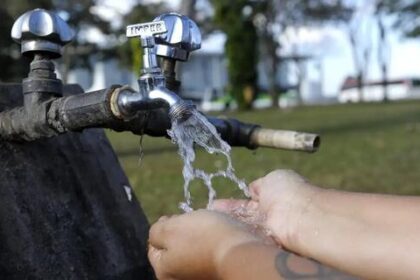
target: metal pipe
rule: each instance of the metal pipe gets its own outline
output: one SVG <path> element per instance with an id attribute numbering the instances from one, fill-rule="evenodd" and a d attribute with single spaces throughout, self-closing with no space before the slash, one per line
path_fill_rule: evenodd
<path id="1" fill-rule="evenodd" d="M 148 36 L 146 37 L 141 37 L 141 43 L 143 47 L 143 68 L 146 69 L 153 69 L 158 67 L 158 64 L 154 47 L 155 43 L 154 37 L 152 36 Z"/>
<path id="2" fill-rule="evenodd" d="M 252 133 L 250 139 L 251 144 L 260 147 L 266 147 L 280 149 L 300 151 L 311 152 L 316 152 L 320 145 L 320 139 L 319 135 L 294 131 L 280 130 L 267 129 L 261 128 L 256 128 Z"/>
<path id="3" fill-rule="evenodd" d="M 246 147 L 250 149 L 255 149 L 259 147 L 265 147 L 279 149 L 300 151 L 309 152 L 314 152 L 320 147 L 320 137 L 315 134 L 306 133 L 294 131 L 266 129 L 262 128 L 259 125 L 246 123 L 241 122 L 235 119 L 224 119 L 209 117 L 209 121 L 216 127 L 222 138 L 224 140 L 232 146 L 239 146 Z"/>
<path id="4" fill-rule="evenodd" d="M 41 138 L 54 136 L 69 131 L 80 131 L 86 128 L 99 127 L 110 128 L 117 131 L 131 131 L 136 134 L 146 134 L 154 136 L 167 136 L 167 130 L 171 125 L 171 120 L 181 120 L 189 117 L 192 109 L 192 105 L 184 101 L 170 91 L 162 88 L 152 91 L 151 97 L 145 97 L 128 87 L 115 86 L 110 88 L 93 92 L 69 96 L 32 104 L 32 112 L 29 116 L 23 107 L 0 113 L 0 139 L 32 141 Z M 234 119 L 223 119 L 208 117 L 209 121 L 215 126 L 222 138 L 232 146 L 240 146 L 252 149 L 259 147 L 267 147 L 290 150 L 313 152 L 317 150 L 320 144 L 319 135 L 291 131 L 264 129 L 254 124 L 246 124 Z"/>
<path id="5" fill-rule="evenodd" d="M 148 92 L 147 96 L 145 96 L 132 90 L 124 90 L 122 89 L 113 95 L 116 97 L 111 99 L 111 106 L 115 115 L 121 118 L 128 119 L 135 116 L 137 112 L 141 111 L 158 109 L 163 107 L 169 108 L 169 116 L 172 120 L 177 119 L 185 119 L 189 117 L 193 108 L 192 103 L 185 101 L 173 92 L 163 87 L 157 87 Z"/>
<path id="6" fill-rule="evenodd" d="M 181 83 L 177 80 L 176 79 L 176 75 L 175 71 L 176 65 L 176 60 L 171 58 L 163 57 L 161 60 L 161 66 L 165 80 L 165 84 L 168 89 L 176 93 L 178 93 L 179 92 Z"/>
<path id="7" fill-rule="evenodd" d="M 107 124 L 119 119 L 114 114 L 110 104 L 111 97 L 119 87 L 113 85 L 112 87 L 105 89 L 92 92 L 69 96 L 56 99 L 52 102 L 47 115 L 47 120 L 50 127 L 60 133 L 67 131 L 79 131 L 85 128 L 96 127 L 103 127 Z"/>
<path id="8" fill-rule="evenodd" d="M 122 87 L 114 92 L 110 100 L 111 108 L 115 116 L 121 119 L 130 119 L 134 117 L 139 111 L 152 110 L 164 107 L 169 107 L 169 102 L 174 102 L 172 97 L 168 96 L 163 96 L 152 98 L 143 95 L 139 93 L 128 87 Z M 163 97 L 167 97 L 166 99 Z"/>

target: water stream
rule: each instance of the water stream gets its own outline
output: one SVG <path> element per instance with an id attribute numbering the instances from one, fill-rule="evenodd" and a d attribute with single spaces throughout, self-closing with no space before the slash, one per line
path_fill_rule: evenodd
<path id="1" fill-rule="evenodd" d="M 203 115 L 196 110 L 193 110 L 192 115 L 186 120 L 176 120 L 172 122 L 172 126 L 168 133 L 174 143 L 178 145 L 179 153 L 184 163 L 183 169 L 184 185 L 184 191 L 185 201 L 180 203 L 180 207 L 183 211 L 188 212 L 192 211 L 192 200 L 189 188 L 191 182 L 195 179 L 201 179 L 208 190 L 208 202 L 207 207 L 210 208 L 216 196 L 216 192 L 212 185 L 212 179 L 216 177 L 225 177 L 237 184 L 247 197 L 249 196 L 247 185 L 235 175 L 235 171 L 233 167 L 230 155 L 231 147 L 221 138 L 216 129 Z M 227 169 L 219 170 L 213 173 L 198 169 L 193 167 L 193 163 L 196 157 L 194 146 L 195 144 L 205 149 L 208 153 L 213 154 L 215 153 L 224 155 L 227 160 Z"/>

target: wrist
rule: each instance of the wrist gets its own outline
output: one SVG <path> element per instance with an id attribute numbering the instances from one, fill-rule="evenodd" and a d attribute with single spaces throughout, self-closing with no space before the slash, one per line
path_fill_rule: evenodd
<path id="1" fill-rule="evenodd" d="M 227 266 L 226 261 L 229 257 L 235 250 L 235 248 L 240 248 L 248 246 L 250 244 L 262 244 L 263 242 L 257 235 L 251 234 L 248 230 L 247 226 L 238 223 L 239 229 L 240 230 L 232 231 L 219 237 L 217 243 L 215 243 L 213 259 L 214 270 L 215 270 L 217 275 L 219 275 L 219 279 L 230 279 L 228 278 L 222 277 Z"/>
<path id="2" fill-rule="evenodd" d="M 220 260 L 217 270 L 218 274 L 218 279 L 222 280 L 229 279 L 229 280 L 236 279 L 261 279 L 262 271 L 267 271 L 269 268 L 263 268 L 268 265 L 271 269 L 272 263 L 268 261 L 268 258 L 274 258 L 278 251 L 276 247 L 272 246 L 268 246 L 259 241 L 251 241 L 246 243 L 242 243 L 232 247 L 227 250 Z"/>
<path id="3" fill-rule="evenodd" d="M 289 196 L 287 200 L 277 204 L 280 209 L 275 209 L 272 211 L 278 215 L 272 223 L 275 224 L 273 235 L 274 239 L 283 247 L 295 252 L 303 254 L 303 247 L 302 245 L 305 241 L 305 231 L 309 230 L 314 224 L 314 222 L 319 215 L 322 198 L 324 195 L 325 190 L 305 182 L 305 183 L 301 185 Z"/>
<path id="4" fill-rule="evenodd" d="M 324 207 L 326 203 L 330 203 L 332 190 L 320 188 L 315 186 L 311 186 L 306 203 L 301 212 L 297 215 L 292 232 L 289 239 L 290 243 L 287 244 L 287 248 L 290 250 L 305 256 L 314 257 L 312 250 L 318 242 L 320 242 L 329 226 L 329 210 Z"/>

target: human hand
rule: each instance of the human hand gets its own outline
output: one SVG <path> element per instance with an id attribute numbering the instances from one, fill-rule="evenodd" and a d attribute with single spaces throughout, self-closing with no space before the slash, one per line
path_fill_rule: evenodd
<path id="1" fill-rule="evenodd" d="M 231 250 L 241 245 L 249 243 L 262 242 L 259 238 L 248 231 L 247 226 L 222 213 L 205 210 L 200 210 L 169 218 L 166 217 L 162 218 L 151 227 L 149 239 L 150 244 L 149 249 L 148 256 L 151 263 L 159 280 L 174 279 L 180 280 L 199 279 L 208 280 L 221 278 L 222 265 L 224 256 Z"/>
<path id="2" fill-rule="evenodd" d="M 249 185 L 251 196 L 251 200 L 216 200 L 213 205 L 213 209 L 230 214 L 241 219 L 241 216 L 250 216 L 245 219 L 253 223 L 258 223 L 266 229 L 268 233 L 275 241 L 279 245 L 292 250 L 295 249 L 296 240 L 299 232 L 298 227 L 305 213 L 309 208 L 314 197 L 320 189 L 310 184 L 302 177 L 295 172 L 290 170 L 277 170 L 253 182 Z"/>

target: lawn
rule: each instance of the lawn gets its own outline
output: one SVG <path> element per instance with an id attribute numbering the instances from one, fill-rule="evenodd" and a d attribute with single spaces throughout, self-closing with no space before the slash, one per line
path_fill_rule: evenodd
<path id="1" fill-rule="evenodd" d="M 325 187 L 364 192 L 380 192 L 413 195 L 420 195 L 420 101 L 408 101 L 388 104 L 365 104 L 306 107 L 289 110 L 269 110 L 232 113 L 226 115 L 248 122 L 258 123 L 268 128 L 289 129 L 320 133 L 322 138 L 321 150 L 314 154 L 266 149 L 251 151 L 244 148 L 234 148 L 232 154 L 233 162 L 239 177 L 249 182 L 275 169 L 294 169 L 314 183 Z M 114 147 L 147 216 L 153 222 L 159 215 L 178 213 L 178 204 L 183 198 L 182 190 L 183 180 L 181 172 L 182 164 L 175 147 L 168 139 L 144 137 L 143 144 L 145 156 L 139 165 L 140 137 L 127 133 L 118 133 L 107 131 L 108 135 Z M 210 155 L 198 150 L 197 166 L 212 171 L 226 163 L 222 156 Z M 232 183 L 223 179 L 216 179 L 215 184 L 219 197 L 241 197 L 240 193 Z M 206 198 L 205 187 L 199 182 L 194 182 L 192 189 L 195 207 L 205 206 Z"/>

